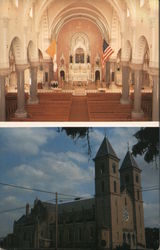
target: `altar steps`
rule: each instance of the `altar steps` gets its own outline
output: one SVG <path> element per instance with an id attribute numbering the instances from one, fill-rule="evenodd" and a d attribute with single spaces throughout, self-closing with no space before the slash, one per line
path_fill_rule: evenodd
<path id="1" fill-rule="evenodd" d="M 77 122 L 75 121 L 80 122 L 89 121 L 88 109 L 87 102 L 87 98 L 83 96 L 84 97 L 73 97 L 72 100 L 71 108 L 70 112 L 69 121 L 70 121 Z"/>

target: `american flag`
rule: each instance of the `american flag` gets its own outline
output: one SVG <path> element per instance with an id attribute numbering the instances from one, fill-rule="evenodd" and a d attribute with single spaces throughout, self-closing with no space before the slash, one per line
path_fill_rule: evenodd
<path id="1" fill-rule="evenodd" d="M 104 40 L 103 41 L 103 48 L 102 63 L 102 67 L 104 68 L 105 63 L 111 55 L 113 52 L 114 54 L 114 52 L 107 42 Z"/>

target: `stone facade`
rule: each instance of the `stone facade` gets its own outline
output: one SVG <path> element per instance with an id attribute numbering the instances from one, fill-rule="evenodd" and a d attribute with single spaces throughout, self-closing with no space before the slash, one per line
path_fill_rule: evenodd
<path id="1" fill-rule="evenodd" d="M 130 245 L 131 249 L 145 248 L 144 218 L 143 211 L 143 204 L 141 188 L 141 171 L 130 152 L 128 151 L 119 170 L 119 159 L 116 154 L 107 138 L 105 137 L 94 159 L 95 165 L 95 197 L 88 199 L 81 199 L 66 203 L 62 203 L 58 205 L 58 231 L 56 229 L 56 205 L 48 202 L 43 202 L 36 199 L 33 207 L 30 212 L 29 204 L 26 205 L 26 214 L 14 223 L 13 237 L 14 247 L 19 248 L 54 248 L 56 245 L 56 232 L 58 232 L 57 236 L 57 242 L 58 248 L 66 249 L 114 249 L 125 242 Z"/>

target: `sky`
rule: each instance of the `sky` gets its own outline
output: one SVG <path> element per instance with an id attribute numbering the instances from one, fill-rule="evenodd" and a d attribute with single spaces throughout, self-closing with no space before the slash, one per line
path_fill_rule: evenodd
<path id="1" fill-rule="evenodd" d="M 92 152 L 91 159 L 87 153 L 87 143 L 86 139 L 80 139 L 75 142 L 63 132 L 57 132 L 57 128 L 0 128 L 0 182 L 5 183 L 39 189 L 68 195 L 59 195 L 59 202 L 65 202 L 71 200 L 72 196 L 77 197 L 85 197 L 83 198 L 93 197 L 94 193 L 94 163 L 92 159 L 94 158 L 106 133 L 107 136 L 113 148 L 120 160 L 119 167 L 120 167 L 128 148 L 128 142 L 131 151 L 133 145 L 137 142 L 134 135 L 140 128 L 93 128 L 90 133 L 90 140 Z M 0 237 L 4 237 L 9 233 L 13 233 L 13 225 L 14 221 L 20 218 L 25 212 L 25 206 L 27 202 L 32 206 L 36 198 L 46 201 L 54 201 L 55 195 L 53 194 L 43 193 L 18 189 L 0 185 Z M 143 191 L 144 211 L 144 221 L 146 227 L 158 227 L 159 220 L 158 211 L 158 191 Z M 154 163 L 149 164 L 145 162 L 141 156 L 134 158 L 142 171 L 142 189 L 150 187 L 159 183 L 158 177 L 159 173 Z M 14 211 L 3 212 L 15 208 L 21 208 Z"/>

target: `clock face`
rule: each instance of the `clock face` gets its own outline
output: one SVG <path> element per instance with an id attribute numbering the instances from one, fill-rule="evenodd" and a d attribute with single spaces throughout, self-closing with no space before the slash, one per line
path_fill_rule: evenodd
<path id="1" fill-rule="evenodd" d="M 125 208 L 124 206 L 123 211 L 123 220 L 127 222 L 129 219 L 129 214 L 126 206 Z"/>

